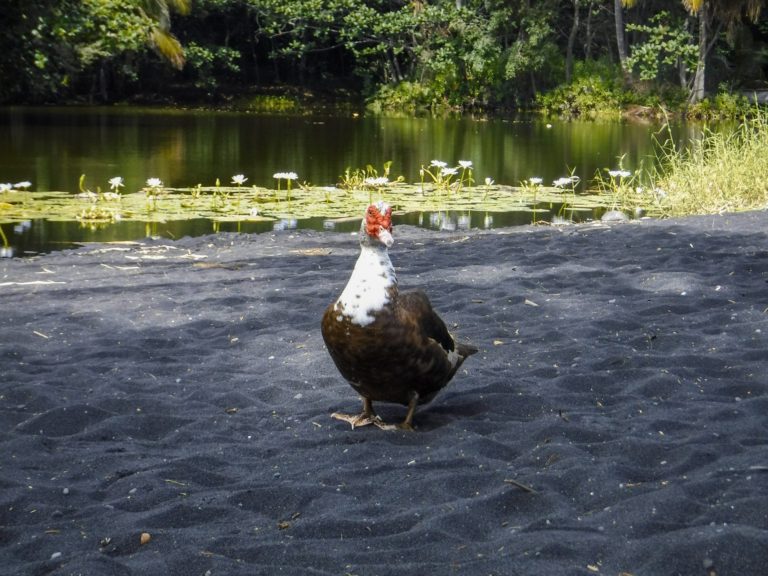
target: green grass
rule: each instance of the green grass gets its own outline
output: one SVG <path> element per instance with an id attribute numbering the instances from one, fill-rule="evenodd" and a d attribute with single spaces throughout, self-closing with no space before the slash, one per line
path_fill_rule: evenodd
<path id="1" fill-rule="evenodd" d="M 768 116 L 758 110 L 753 117 L 743 120 L 737 128 L 728 132 L 716 132 L 706 129 L 702 138 L 693 142 L 687 148 L 678 149 L 671 140 L 659 147 L 657 167 L 648 177 L 659 199 L 659 207 L 663 215 L 672 216 L 719 213 L 768 208 Z"/>

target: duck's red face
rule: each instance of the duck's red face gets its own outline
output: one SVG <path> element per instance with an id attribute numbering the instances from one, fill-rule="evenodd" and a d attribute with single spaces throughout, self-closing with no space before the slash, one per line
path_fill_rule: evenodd
<path id="1" fill-rule="evenodd" d="M 365 229 L 368 236 L 376 239 L 389 248 L 393 244 L 392 231 L 392 220 L 391 222 L 392 211 L 390 206 L 383 202 L 379 202 L 369 206 L 366 211 L 365 218 Z"/>

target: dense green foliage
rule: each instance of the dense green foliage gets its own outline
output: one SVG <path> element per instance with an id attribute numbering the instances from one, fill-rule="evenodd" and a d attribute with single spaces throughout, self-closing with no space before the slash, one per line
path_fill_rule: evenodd
<path id="1" fill-rule="evenodd" d="M 413 112 L 424 110 L 491 110 L 538 106 L 555 113 L 592 115 L 633 103 L 654 107 L 698 100 L 695 79 L 705 80 L 709 93 L 764 87 L 768 49 L 768 21 L 761 10 L 766 0 L 622 0 L 618 10 L 616 0 L 287 0 L 115 0 L 8 0 L 0 18 L 0 103 L 105 102 L 134 99 L 224 102 L 238 95 L 260 93 L 315 93 L 365 97 L 373 109 Z M 702 113 L 712 111 L 710 102 Z"/>

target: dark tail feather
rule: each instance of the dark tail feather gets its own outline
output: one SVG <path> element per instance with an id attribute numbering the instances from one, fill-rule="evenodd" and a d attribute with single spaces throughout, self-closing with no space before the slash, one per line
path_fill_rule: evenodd
<path id="1" fill-rule="evenodd" d="M 460 343 L 456 343 L 456 351 L 463 359 L 478 352 L 478 348 L 468 344 Z"/>

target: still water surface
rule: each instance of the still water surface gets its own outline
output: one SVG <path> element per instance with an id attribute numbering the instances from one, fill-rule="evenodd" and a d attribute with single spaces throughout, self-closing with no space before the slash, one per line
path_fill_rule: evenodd
<path id="1" fill-rule="evenodd" d="M 419 169 L 435 158 L 454 166 L 460 160 L 472 160 L 476 181 L 491 177 L 498 183 L 513 185 L 536 175 L 547 184 L 574 171 L 586 183 L 599 170 L 618 167 L 621 156 L 624 169 L 635 170 L 654 155 L 654 135 L 662 141 L 668 136 L 658 125 L 620 122 L 563 122 L 539 119 L 497 119 L 493 120 L 330 116 L 271 116 L 242 113 L 111 107 L 105 108 L 0 108 L 0 182 L 32 181 L 32 190 L 59 190 L 77 192 L 80 175 L 85 173 L 88 187 L 107 189 L 109 177 L 123 176 L 127 191 L 139 190 L 150 177 L 160 178 L 167 187 L 183 187 L 213 184 L 217 178 L 227 185 L 234 174 L 245 174 L 249 184 L 275 188 L 274 172 L 298 172 L 299 180 L 320 186 L 336 184 L 346 168 L 363 168 L 370 163 L 381 172 L 383 163 L 392 160 L 390 179 L 401 175 L 411 182 L 419 181 Z M 188 235 L 212 232 L 211 222 L 194 222 L 150 229 L 138 223 L 121 223 L 106 230 L 90 231 L 73 224 L 33 222 L 31 227 L 16 227 L 11 233 L 16 242 L 34 251 L 54 242 L 123 239 L 137 239 L 147 232 L 164 235 Z M 442 226 L 432 215 L 409 215 L 408 221 L 431 227 Z M 489 219 L 467 214 L 464 222 L 471 226 L 488 224 Z M 490 220 L 497 225 L 510 225 L 501 214 Z M 309 226 L 322 228 L 322 222 L 307 222 Z M 678 126 L 675 138 L 684 132 Z"/>

